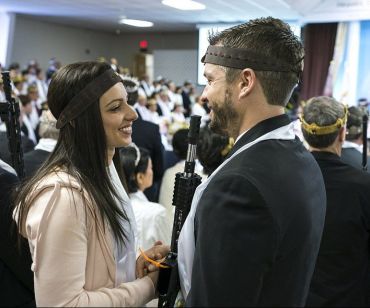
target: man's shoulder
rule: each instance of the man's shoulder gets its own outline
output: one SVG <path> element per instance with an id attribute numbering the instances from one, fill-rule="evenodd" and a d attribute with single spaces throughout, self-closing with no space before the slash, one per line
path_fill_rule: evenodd
<path id="1" fill-rule="evenodd" d="M 0 186 L 7 184 L 17 183 L 18 181 L 18 180 L 17 176 L 7 171 L 1 167 L 0 168 L 0 183 L 2 183 L 2 185 Z"/>
<path id="2" fill-rule="evenodd" d="M 260 142 L 241 152 L 231 159 L 234 164 L 241 164 L 245 166 L 257 165 L 261 168 L 270 168 L 280 163 L 301 164 L 302 168 L 308 163 L 317 165 L 314 158 L 308 150 L 303 145 L 301 141 L 297 140 L 278 140 L 273 139 Z"/>
<path id="3" fill-rule="evenodd" d="M 25 153 L 23 156 L 25 159 L 37 157 L 45 157 L 45 158 L 50 155 L 50 152 L 43 150 L 39 149 L 35 149 Z"/>
<path id="4" fill-rule="evenodd" d="M 347 178 L 349 182 L 353 181 L 359 183 L 363 183 L 367 185 L 367 187 L 370 187 L 370 173 L 367 172 L 363 170 L 357 168 L 349 164 L 345 163 L 342 164 L 346 167 L 346 169 L 348 176 Z"/>

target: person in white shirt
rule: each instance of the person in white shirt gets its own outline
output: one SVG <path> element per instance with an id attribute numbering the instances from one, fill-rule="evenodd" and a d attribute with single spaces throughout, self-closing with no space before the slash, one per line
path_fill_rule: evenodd
<path id="1" fill-rule="evenodd" d="M 149 77 L 148 75 L 144 75 L 141 77 L 140 84 L 140 88 L 142 88 L 145 94 L 148 98 L 152 95 L 155 90 L 149 79 Z"/>
<path id="2" fill-rule="evenodd" d="M 37 88 L 38 93 L 38 97 L 37 102 L 43 102 L 47 100 L 47 96 L 48 86 L 46 82 L 44 72 L 39 67 L 36 71 L 36 75 L 37 79 L 36 78 L 35 84 Z"/>
<path id="3" fill-rule="evenodd" d="M 175 208 L 172 204 L 172 200 L 174 191 L 174 185 L 177 172 L 184 172 L 185 162 L 188 146 L 188 135 L 189 129 L 184 128 L 176 131 L 173 136 L 172 143 L 173 150 L 176 156 L 179 160 L 176 164 L 166 170 L 163 176 L 159 196 L 159 203 L 165 207 L 167 213 L 167 217 L 170 225 L 172 226 L 174 218 Z M 203 177 L 207 177 L 202 173 L 202 166 L 198 163 L 196 163 L 196 173 Z"/>
<path id="4" fill-rule="evenodd" d="M 42 101 L 39 97 L 38 88 L 34 85 L 30 85 L 27 90 L 27 95 L 31 101 L 32 107 L 32 111 L 30 115 L 29 116 L 30 121 L 33 128 L 35 130 L 39 122 L 39 116 L 41 112 L 42 107 L 41 105 Z"/>
<path id="5" fill-rule="evenodd" d="M 149 121 L 151 120 L 151 116 L 150 112 L 147 107 L 147 99 L 145 96 L 139 95 L 138 98 L 137 102 L 135 103 L 134 107 L 137 112 L 139 116 L 142 120 Z"/>
<path id="6" fill-rule="evenodd" d="M 158 104 L 160 108 L 162 113 L 162 117 L 169 121 L 171 121 L 171 111 L 173 108 L 174 107 L 173 102 L 171 102 L 168 96 L 168 91 L 165 89 L 161 89 L 157 98 L 157 104 Z"/>
<path id="7" fill-rule="evenodd" d="M 21 126 L 23 126 L 22 130 L 27 136 L 35 145 L 37 144 L 37 140 L 34 126 L 36 127 L 38 123 L 39 118 L 35 115 L 35 111 L 30 100 L 28 96 L 23 95 L 19 95 L 19 99 L 21 103 L 20 112 L 21 116 L 20 117 L 21 122 Z M 33 122 L 37 120 L 36 124 Z"/>
<path id="8" fill-rule="evenodd" d="M 204 103 L 201 99 L 200 101 L 200 96 L 197 96 L 195 99 L 195 103 L 192 108 L 192 115 L 196 115 L 201 116 L 201 127 L 203 127 L 207 125 L 207 123 L 210 119 L 209 120 L 209 115 L 204 107 L 205 101 Z"/>
<path id="9" fill-rule="evenodd" d="M 125 175 L 127 187 L 131 201 L 137 227 L 137 243 L 138 247 L 144 250 L 153 246 L 156 241 L 160 241 L 165 244 L 169 244 L 171 236 L 171 227 L 168 222 L 165 208 L 160 204 L 148 201 L 143 191 L 152 185 L 153 179 L 152 163 L 148 151 L 133 144 L 130 146 L 120 149 L 120 155 L 122 167 Z"/>
<path id="10" fill-rule="evenodd" d="M 158 125 L 160 124 L 160 119 L 159 115 L 157 111 L 157 102 L 155 98 L 149 98 L 147 104 L 150 115 L 150 121 Z"/>

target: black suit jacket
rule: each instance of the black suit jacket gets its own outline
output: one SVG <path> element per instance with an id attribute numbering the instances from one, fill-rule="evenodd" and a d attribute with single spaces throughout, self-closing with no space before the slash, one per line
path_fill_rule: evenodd
<path id="1" fill-rule="evenodd" d="M 164 149 L 161 140 L 161 136 L 159 130 L 159 126 L 151 122 L 143 120 L 139 118 L 133 122 L 132 129 L 132 140 L 137 146 L 145 148 L 149 151 L 153 166 L 153 179 L 154 181 L 153 188 L 145 191 L 146 194 L 150 201 L 157 201 L 158 197 L 158 187 L 163 175 L 164 171 Z"/>
<path id="2" fill-rule="evenodd" d="M 2 159 L 2 160 L 12 166 L 11 155 L 9 151 L 7 133 L 5 132 L 0 132 L 0 159 Z M 21 138 L 22 147 L 23 153 L 29 152 L 30 151 L 34 149 L 35 145 L 30 139 L 25 136 L 22 135 Z"/>
<path id="3" fill-rule="evenodd" d="M 18 180 L 16 176 L 6 171 L 0 167 L 0 295 L 0 306 L 35 306 L 33 284 L 33 274 L 31 270 L 31 264 L 32 262 L 27 240 L 22 240 L 20 250 L 18 249 L 17 242 L 16 233 L 11 231 L 12 217 L 11 192 L 18 183 Z"/>
<path id="4" fill-rule="evenodd" d="M 190 292 L 186 304 L 190 306 L 304 306 L 318 251 L 324 224 L 326 202 L 324 185 L 320 169 L 312 156 L 297 138 L 293 140 L 268 140 L 258 143 L 236 156 L 213 177 L 205 191 L 198 205 L 195 218 L 195 235 L 196 243 Z M 289 123 L 287 115 L 281 115 L 261 122 L 247 132 L 237 141 L 229 156 L 241 147 L 266 133 Z"/>
<path id="5" fill-rule="evenodd" d="M 24 162 L 25 176 L 30 177 L 32 177 L 49 156 L 50 152 L 43 150 L 37 149 L 39 150 L 35 150 L 25 153 L 23 157 L 24 157 Z"/>
<path id="6" fill-rule="evenodd" d="M 307 302 L 307 306 L 343 306 L 353 307 L 358 306 L 370 306 L 367 297 L 370 293 L 370 251 L 369 246 L 370 224 L 370 174 L 343 163 L 337 155 L 325 152 L 312 152 L 322 171 L 326 187 L 327 201 L 327 208 L 325 225 L 321 245 L 315 270 L 313 277 Z"/>
<path id="7" fill-rule="evenodd" d="M 354 148 L 342 148 L 341 157 L 340 157 L 343 162 L 356 168 L 362 170 L 362 153 L 361 153 L 357 150 Z M 367 171 L 370 172 L 370 168 L 369 167 Z M 370 162 L 369 160 L 369 156 L 368 158 L 368 162 Z"/>

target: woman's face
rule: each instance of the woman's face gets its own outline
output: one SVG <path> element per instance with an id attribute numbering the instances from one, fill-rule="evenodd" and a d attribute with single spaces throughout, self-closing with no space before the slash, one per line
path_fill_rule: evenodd
<path id="1" fill-rule="evenodd" d="M 138 118 L 137 114 L 131 106 L 127 104 L 127 93 L 122 83 L 120 82 L 113 86 L 100 97 L 99 102 L 101 115 L 106 137 L 106 141 L 108 149 L 112 149 L 118 147 L 128 146 L 132 141 L 131 137 L 132 131 L 132 122 Z"/>

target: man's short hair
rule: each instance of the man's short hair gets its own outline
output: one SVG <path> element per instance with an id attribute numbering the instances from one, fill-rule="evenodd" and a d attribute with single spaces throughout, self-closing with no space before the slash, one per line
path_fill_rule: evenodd
<path id="1" fill-rule="evenodd" d="M 333 144 L 339 133 L 340 128 L 345 125 L 346 107 L 341 103 L 331 97 L 321 96 L 309 99 L 303 109 L 302 120 L 302 132 L 305 139 L 310 146 L 317 148 L 325 148 Z M 305 128 L 304 122 L 309 125 L 316 127 L 318 127 L 317 132 L 313 131 L 309 131 L 307 127 Z M 330 131 L 329 133 L 320 133 L 320 128 Z M 342 121 L 339 119 L 345 119 Z M 330 129 L 326 129 L 332 126 Z"/>
<path id="2" fill-rule="evenodd" d="M 248 22 L 225 30 L 219 33 L 209 35 L 209 39 L 210 45 L 221 45 L 225 47 L 247 49 L 254 53 L 277 59 L 283 63 L 295 68 L 297 72 L 302 70 L 302 63 L 304 52 L 303 46 L 298 37 L 295 36 L 288 24 L 278 19 L 268 17 L 251 20 Z M 294 88 L 297 84 L 299 80 L 299 76 L 294 72 L 255 71 L 256 76 L 260 83 L 268 103 L 272 105 L 276 105 L 285 106 L 288 102 Z M 240 69 L 225 67 L 226 75 L 226 79 L 228 83 L 232 83 L 241 72 Z"/>
<path id="3" fill-rule="evenodd" d="M 179 129 L 174 133 L 172 141 L 173 150 L 176 155 L 181 159 L 186 159 L 188 146 L 188 135 L 189 129 Z"/>
<path id="4" fill-rule="evenodd" d="M 348 118 L 346 128 L 347 126 L 346 136 L 346 140 L 352 141 L 353 140 L 357 140 L 360 136 L 361 138 L 363 130 L 362 126 L 362 123 L 363 117 L 365 113 L 362 108 L 353 106 L 348 109 Z"/>

